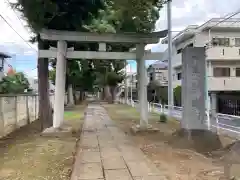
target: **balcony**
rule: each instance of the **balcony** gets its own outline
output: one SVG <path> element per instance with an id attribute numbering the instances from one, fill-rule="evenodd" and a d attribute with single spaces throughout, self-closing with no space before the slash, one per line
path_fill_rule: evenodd
<path id="1" fill-rule="evenodd" d="M 175 68 L 176 68 L 182 65 L 182 53 L 181 53 L 174 55 L 172 59 L 172 67 Z"/>
<path id="2" fill-rule="evenodd" d="M 240 60 L 240 47 L 209 47 L 209 49 L 206 49 L 206 53 L 207 59 L 222 60 Z"/>
<path id="3" fill-rule="evenodd" d="M 240 89 L 240 77 L 208 77 L 208 87 L 209 91 L 239 91 Z"/>

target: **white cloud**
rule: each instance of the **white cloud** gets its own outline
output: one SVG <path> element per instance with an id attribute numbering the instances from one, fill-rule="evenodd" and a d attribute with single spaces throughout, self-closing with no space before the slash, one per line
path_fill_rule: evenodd
<path id="1" fill-rule="evenodd" d="M 0 14 L 3 16 L 3 18 L 0 17 L 0 34 L 1 32 L 0 41 L 0 45 L 13 44 L 23 49 L 20 51 L 25 51 L 26 48 L 28 53 L 30 47 L 29 46 L 24 40 L 27 41 L 29 41 L 32 34 L 30 30 L 27 26 L 27 22 L 22 19 L 20 14 L 16 11 L 13 11 L 9 4 L 8 4 L 6 0 L 1 0 L 0 3 Z M 18 32 L 17 33 L 13 31 L 10 26 Z M 36 49 L 36 45 L 30 45 L 35 49 Z M 9 26 L 5 21 L 6 20 L 7 22 L 11 25 Z M 15 1 L 11 1 L 9 2 L 13 2 Z M 21 21 L 19 20 L 20 18 L 21 20 Z"/>
<path id="2" fill-rule="evenodd" d="M 33 78 L 37 78 L 37 72 L 38 74 L 37 69 L 33 69 L 33 70 L 26 71 L 25 74 L 28 76 L 26 77 Z"/>
<path id="3" fill-rule="evenodd" d="M 189 25 L 200 25 L 209 20 L 212 18 L 216 18 L 223 17 L 231 13 L 235 12 L 240 11 L 239 6 L 240 8 L 240 0 L 231 0 L 227 1 L 223 0 L 172 0 L 172 30 L 177 32 L 173 32 L 173 35 L 180 31 L 184 29 Z M 156 31 L 159 31 L 167 29 L 167 9 L 166 5 L 161 9 L 160 13 L 160 17 L 156 24 Z M 164 46 L 159 43 L 157 44 L 151 44 L 147 45 L 147 48 L 156 49 L 154 50 L 163 51 L 166 47 Z M 240 14 L 237 15 L 233 17 L 238 18 L 239 18 Z"/>
<path id="4" fill-rule="evenodd" d="M 25 52 L 24 50 L 24 55 L 27 56 L 35 55 L 36 53 L 36 51 L 32 50 L 26 50 Z"/>
<path id="5" fill-rule="evenodd" d="M 232 0 L 228 1 L 222 0 L 173 0 L 172 5 L 172 19 L 173 29 L 174 31 L 178 31 L 184 29 L 186 26 L 194 24 L 200 24 L 212 18 L 222 17 L 232 12 L 235 12 L 239 10 L 240 5 L 240 1 L 238 0 Z M 158 30 L 162 30 L 167 28 L 167 10 L 165 6 L 160 12 L 160 18 L 156 24 L 156 29 Z M 234 17 L 239 17 L 240 15 L 236 16 Z"/>

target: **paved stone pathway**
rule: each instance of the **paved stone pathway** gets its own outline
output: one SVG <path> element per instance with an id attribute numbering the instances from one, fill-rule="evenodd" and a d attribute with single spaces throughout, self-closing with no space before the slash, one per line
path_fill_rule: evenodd
<path id="1" fill-rule="evenodd" d="M 82 134 L 77 153 L 74 167 L 71 180 L 166 180 L 165 176 L 161 176 L 160 172 L 152 162 L 146 158 L 143 152 L 137 147 L 134 144 L 125 133 L 115 126 L 113 121 L 111 121 L 105 109 L 99 105 L 95 104 L 90 104 L 86 111 Z"/>

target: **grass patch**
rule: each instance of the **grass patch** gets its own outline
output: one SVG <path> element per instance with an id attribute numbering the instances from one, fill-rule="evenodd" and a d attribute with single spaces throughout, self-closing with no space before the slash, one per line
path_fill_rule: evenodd
<path id="1" fill-rule="evenodd" d="M 44 137 L 40 136 L 40 122 L 36 121 L 31 124 L 20 129 L 14 132 L 8 136 L 0 140 L 0 180 L 45 180 L 69 180 L 73 163 L 73 156 L 75 152 L 76 142 L 79 137 L 80 130 L 83 120 L 79 119 L 83 117 L 85 106 L 78 106 L 73 109 L 64 113 L 65 123 L 73 127 L 78 133 L 73 134 L 72 136 L 68 136 L 59 138 L 49 137 Z"/>
<path id="2" fill-rule="evenodd" d="M 129 125 L 126 126 L 131 126 L 131 124 L 139 124 L 140 118 L 140 114 L 137 109 L 130 106 L 119 104 L 106 104 L 104 106 L 108 112 L 112 120 L 119 122 L 121 124 L 125 123 Z M 166 123 L 163 123 L 159 124 L 160 116 L 161 115 L 156 113 L 152 112 L 154 113 L 149 113 L 149 124 L 150 124 L 156 127 L 160 128 L 160 130 L 164 132 L 171 133 L 180 128 L 180 122 L 173 118 L 167 118 Z"/>
<path id="3" fill-rule="evenodd" d="M 64 119 L 67 120 L 75 119 L 79 119 L 83 117 L 83 113 L 81 112 L 71 111 L 68 111 L 64 112 Z"/>

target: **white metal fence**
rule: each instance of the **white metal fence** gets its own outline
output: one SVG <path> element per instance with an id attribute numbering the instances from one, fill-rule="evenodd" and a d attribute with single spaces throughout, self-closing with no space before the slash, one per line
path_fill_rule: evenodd
<path id="1" fill-rule="evenodd" d="M 238 116 L 229 115 L 225 114 L 217 113 L 215 116 L 211 115 L 207 110 L 206 112 L 206 124 L 209 130 L 211 130 L 218 133 L 222 133 L 227 135 L 231 137 L 239 139 L 240 137 L 240 117 Z M 169 115 L 169 107 L 168 105 L 164 105 L 157 103 L 148 103 L 148 111 L 151 112 L 159 113 L 159 114 L 163 113 L 167 115 Z M 181 121 L 182 117 L 183 107 L 176 106 L 172 106 L 170 115 L 176 119 L 180 121 Z M 139 101 L 137 100 L 127 100 L 127 102 L 126 103 L 124 99 L 120 99 L 119 103 L 131 105 L 133 107 L 139 108 Z"/>

